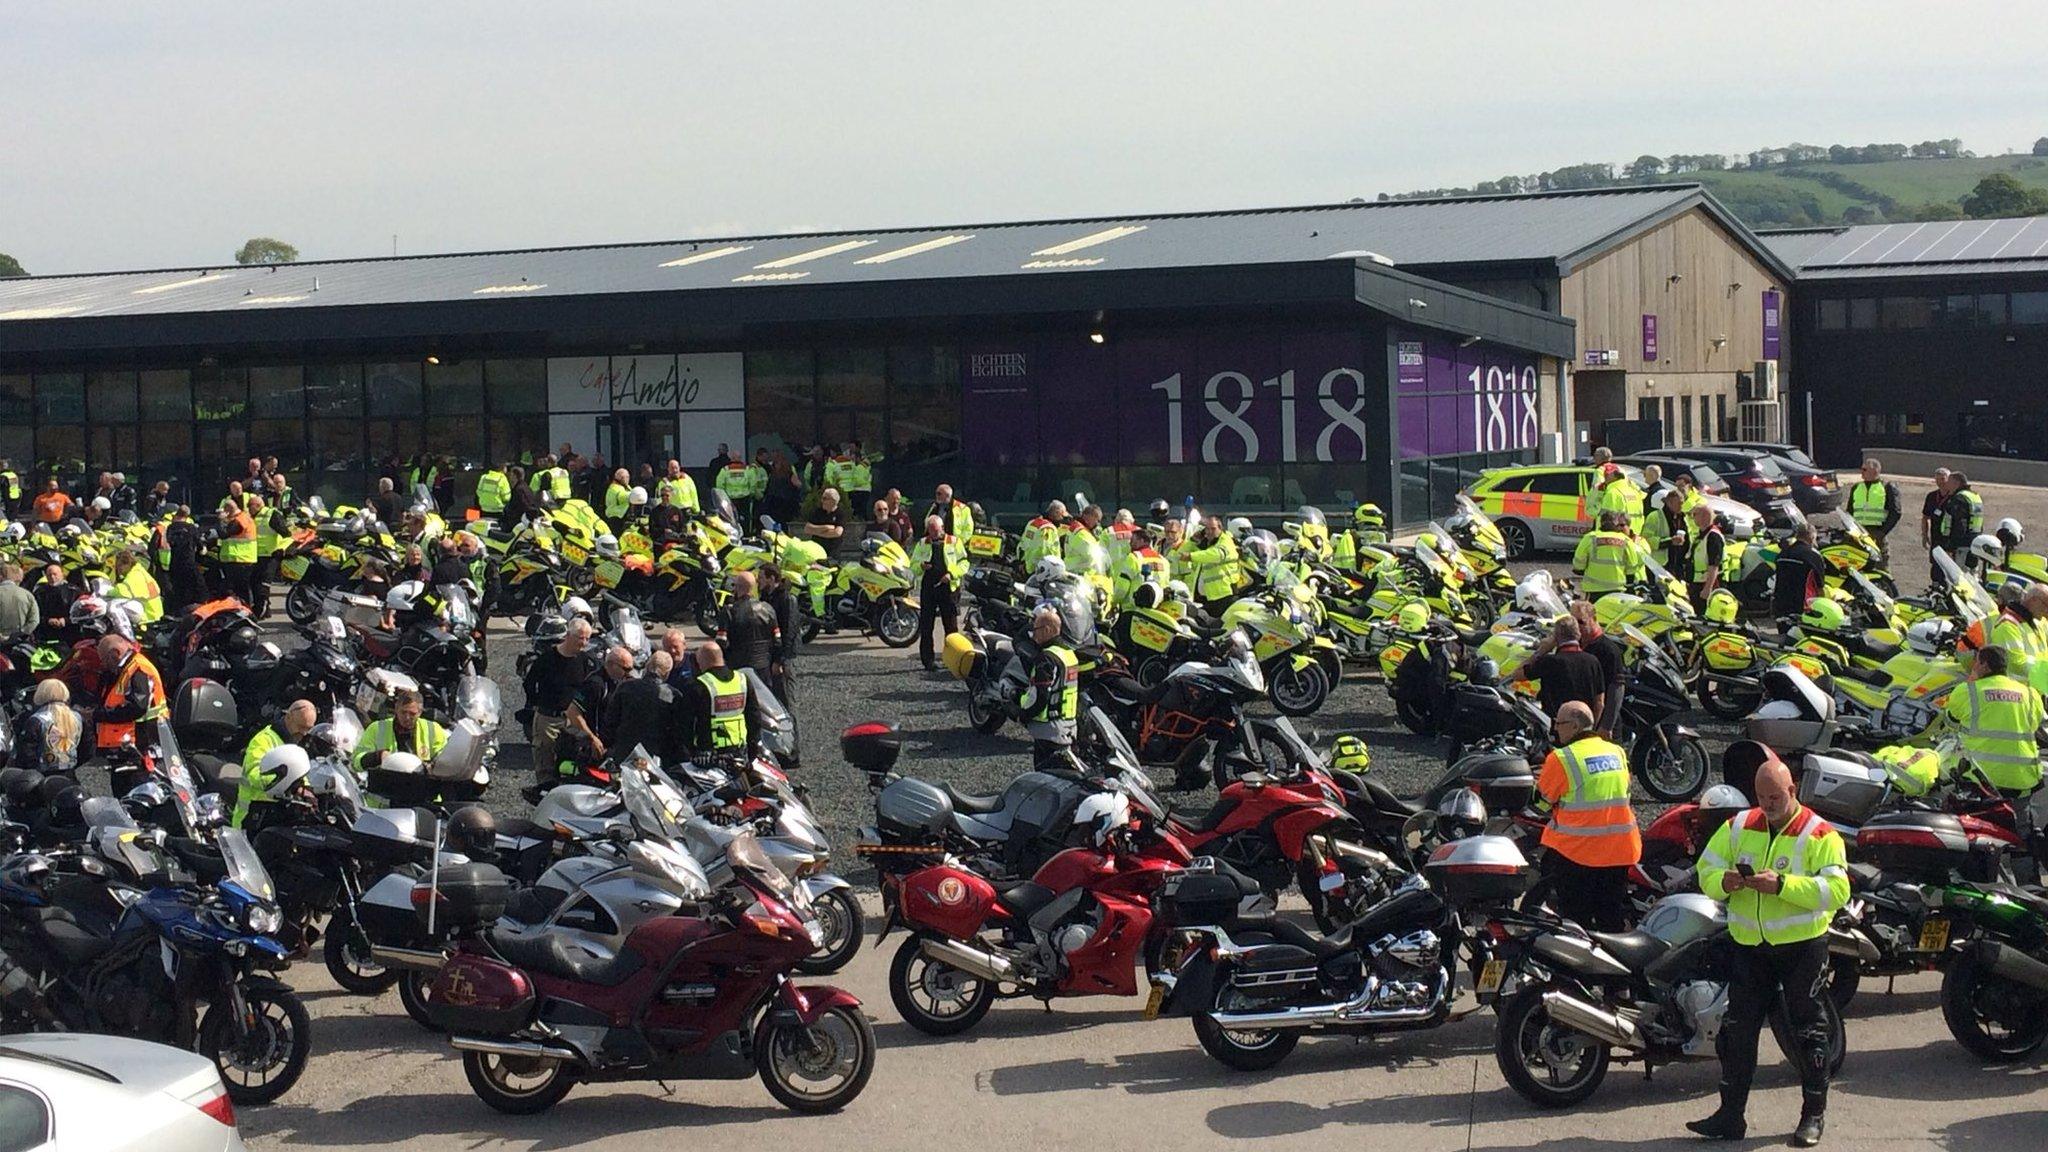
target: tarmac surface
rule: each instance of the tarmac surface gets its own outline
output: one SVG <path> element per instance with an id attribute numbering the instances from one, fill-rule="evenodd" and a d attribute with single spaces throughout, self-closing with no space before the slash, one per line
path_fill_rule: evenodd
<path id="1" fill-rule="evenodd" d="M 633 1149 L 690 1140 L 728 1147 L 800 1140 L 844 1148 L 890 1149 L 992 1141 L 1023 1147 L 1216 1148 L 1263 1140 L 1295 1149 L 1384 1145 L 1425 1150 L 1653 1147 L 1691 1138 L 1681 1126 L 1714 1108 L 1715 1062 L 1662 1067 L 1646 1082 L 1639 1067 L 1616 1066 L 1592 1101 L 1567 1113 L 1540 1114 L 1505 1086 L 1494 1061 L 1492 1014 L 1483 1012 L 1433 1031 L 1369 1039 L 1309 1038 L 1273 1073 L 1233 1073 L 1202 1053 L 1186 1020 L 1142 1022 L 1139 999 L 1062 1001 L 1049 1014 L 1032 1001 L 1005 1003 L 965 1037 L 934 1041 L 900 1023 L 885 990 L 895 937 L 829 979 L 862 998 L 882 1049 L 866 1093 L 837 1117 L 796 1117 L 777 1106 L 758 1081 L 651 1084 L 580 1086 L 546 1116 L 502 1117 L 472 1096 L 452 1049 L 405 1018 L 394 993 L 363 999 L 338 990 L 315 959 L 288 974 L 314 1013 L 314 1056 L 304 1078 L 279 1104 L 240 1111 L 241 1131 L 255 1149 Z M 1954 1043 L 1940 1017 L 1937 978 L 1902 979 L 1892 995 L 1870 980 L 1849 1012 L 1850 1056 L 1838 1086 L 1825 1148 L 2037 1149 L 2048 1134 L 2048 1054 L 2015 1068 L 1984 1068 Z M 875 641 L 825 636 L 804 651 L 796 672 L 804 781 L 849 876 L 864 880 L 849 847 L 873 810 L 859 774 L 839 761 L 836 733 L 870 718 L 897 721 L 904 733 L 903 769 L 973 790 L 997 788 L 1026 766 L 1029 744 L 1015 728 L 981 737 L 965 725 L 962 688 L 918 669 L 915 650 L 889 651 Z M 1420 790 L 1442 767 L 1442 747 L 1399 726 L 1376 679 L 1347 677 L 1327 709 L 1299 725 L 1326 741 L 1340 731 L 1366 736 L 1378 776 L 1403 795 Z M 1748 1146 L 1783 1144 L 1798 1115 L 1797 1083 L 1766 1039 Z M 531 778 L 525 740 L 508 724 L 490 806 L 509 815 L 526 811 L 516 791 Z M 1983 485 L 1989 519 L 2014 514 L 2048 534 L 2048 492 Z M 512 665 L 525 639 L 511 622 L 494 621 L 490 666 L 507 690 L 507 717 L 519 698 Z M 1900 485 L 1910 515 L 1894 542 L 1908 557 L 1919 488 L 1911 478 Z M 1694 717 L 1716 760 L 1734 728 Z M 1924 562 L 1895 564 L 1906 593 L 1925 586 Z M 1175 800 L 1205 807 L 1208 793 Z"/>

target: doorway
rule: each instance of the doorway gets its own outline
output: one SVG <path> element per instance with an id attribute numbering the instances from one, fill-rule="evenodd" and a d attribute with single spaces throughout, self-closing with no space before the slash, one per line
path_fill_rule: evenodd
<path id="1" fill-rule="evenodd" d="M 599 440 L 609 446 L 611 463 L 616 467 L 633 468 L 642 463 L 653 464 L 658 470 L 667 460 L 678 457 L 679 437 L 678 416 L 672 412 L 616 413 L 599 419 Z"/>

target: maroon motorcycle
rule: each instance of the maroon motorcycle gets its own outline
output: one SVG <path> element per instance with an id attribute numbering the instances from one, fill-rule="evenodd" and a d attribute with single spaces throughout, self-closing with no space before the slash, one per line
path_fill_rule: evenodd
<path id="1" fill-rule="evenodd" d="M 860 1095 L 872 1071 L 876 1042 L 857 998 L 836 986 L 797 986 L 788 976 L 818 948 L 823 932 L 801 894 L 772 864 L 751 836 L 741 836 L 727 848 L 735 883 L 706 898 L 701 915 L 655 917 L 632 931 L 614 957 L 596 957 L 555 933 L 494 928 L 461 947 L 436 975 L 425 998 L 428 1017 L 450 1032 L 472 1089 L 491 1107 L 512 1114 L 541 1113 L 562 1099 L 576 1082 L 742 1079 L 758 1074 L 775 1099 L 796 1112 L 835 1112 Z M 494 868 L 470 880 L 468 865 L 445 871 L 440 880 L 440 912 L 464 923 L 489 924 L 503 911 L 511 886 Z M 635 851 L 681 853 L 681 847 L 650 838 L 629 845 Z"/>

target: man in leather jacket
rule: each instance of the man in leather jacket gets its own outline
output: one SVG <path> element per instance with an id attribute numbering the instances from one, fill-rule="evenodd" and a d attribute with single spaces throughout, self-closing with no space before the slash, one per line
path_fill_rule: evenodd
<path id="1" fill-rule="evenodd" d="M 732 600 L 728 610 L 727 634 L 724 650 L 726 662 L 734 668 L 751 668 L 767 683 L 778 653 L 777 635 L 778 623 L 774 610 L 755 596 L 756 584 L 752 573 L 740 572 L 733 575 L 730 581 Z"/>
<path id="2" fill-rule="evenodd" d="M 1057 610 L 1042 607 L 1033 615 L 1030 634 L 1017 640 L 1016 655 L 1029 669 L 1030 683 L 1017 702 L 1033 741 L 1034 764 L 1056 758 L 1073 745 L 1078 715 L 1078 664 L 1072 651 L 1061 641 L 1062 622 Z"/>

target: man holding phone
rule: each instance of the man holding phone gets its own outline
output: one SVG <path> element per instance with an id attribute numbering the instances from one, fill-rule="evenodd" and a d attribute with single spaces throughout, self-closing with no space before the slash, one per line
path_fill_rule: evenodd
<path id="1" fill-rule="evenodd" d="M 1756 1061 L 1759 1032 L 1769 1007 L 1783 1000 L 1799 1050 L 1795 1059 L 1802 1085 L 1802 1114 L 1791 1143 L 1810 1148 L 1821 1140 L 1829 1085 L 1832 1026 L 1824 1011 L 1828 968 L 1827 930 L 1833 915 L 1848 899 L 1849 885 L 1843 841 L 1828 823 L 1799 803 L 1788 768 L 1768 752 L 1752 785 L 1758 806 L 1722 824 L 1700 856 L 1696 869 L 1703 893 L 1727 903 L 1730 935 L 1739 947 L 1729 990 L 1728 1009 L 1715 1045 L 1722 1064 L 1720 1109 L 1707 1119 L 1686 1124 L 1691 1131 L 1713 1139 L 1732 1140 L 1746 1136 L 1745 1108 Z"/>

